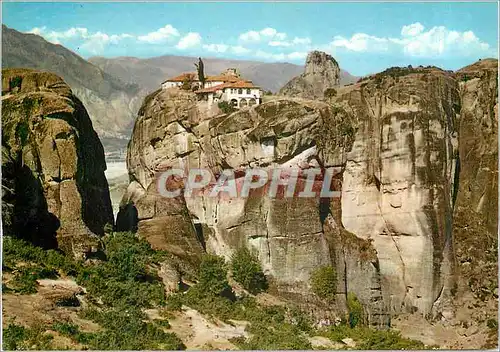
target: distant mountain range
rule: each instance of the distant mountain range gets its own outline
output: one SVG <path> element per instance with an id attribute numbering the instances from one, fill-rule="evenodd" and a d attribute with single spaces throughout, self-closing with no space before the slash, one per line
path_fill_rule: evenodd
<path id="1" fill-rule="evenodd" d="M 158 57 L 145 59 L 130 57 L 107 58 L 99 57 L 90 57 L 89 61 L 103 70 L 117 77 L 126 82 L 135 83 L 151 91 L 157 89 L 164 80 L 184 72 L 195 71 L 194 63 L 199 59 L 195 57 L 166 55 Z M 237 68 L 243 77 L 251 80 L 256 84 L 266 90 L 276 92 L 291 79 L 303 72 L 304 66 L 287 63 L 267 63 L 255 61 L 235 60 L 215 58 L 203 58 L 206 74 L 211 75 L 218 74 L 230 67 Z M 355 82 L 358 78 L 345 71 L 341 71 L 341 85 Z"/>
<path id="2" fill-rule="evenodd" d="M 183 72 L 195 70 L 194 64 L 198 58 L 193 57 L 169 55 L 145 59 L 130 57 L 120 57 L 114 58 L 92 57 L 88 61 L 61 45 L 51 43 L 37 35 L 20 32 L 2 25 L 2 68 L 20 67 L 51 71 L 61 76 L 71 87 L 75 95 L 80 98 L 89 112 L 94 126 L 107 150 L 123 148 L 131 133 L 136 115 L 145 96 L 149 93 L 159 88 L 162 81 Z M 213 58 L 203 58 L 206 74 L 217 74 L 229 67 L 238 68 L 244 78 L 250 79 L 265 90 L 276 92 L 292 78 L 303 72 L 303 66 L 286 63 L 267 63 L 255 61 L 232 60 Z M 345 71 L 341 71 L 341 84 L 353 83 L 357 78 Z"/>
<path id="3" fill-rule="evenodd" d="M 134 119 L 142 100 L 137 98 L 142 94 L 139 85 L 131 83 L 127 83 L 112 75 L 107 73 L 61 45 L 52 44 L 36 34 L 25 34 L 2 25 L 2 68 L 30 68 L 54 72 L 63 78 L 70 86 L 75 94 L 84 104 L 91 117 L 94 127 L 100 136 L 117 137 L 130 134 Z"/>

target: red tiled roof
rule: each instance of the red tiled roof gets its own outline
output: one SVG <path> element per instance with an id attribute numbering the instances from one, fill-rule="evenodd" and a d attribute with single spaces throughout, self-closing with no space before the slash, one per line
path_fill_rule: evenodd
<path id="1" fill-rule="evenodd" d="M 256 86 L 250 81 L 246 81 L 240 80 L 236 82 L 231 82 L 225 83 L 215 86 L 198 90 L 197 89 L 196 93 L 205 93 L 216 92 L 217 90 L 221 90 L 225 88 L 260 88 Z"/>
<path id="2" fill-rule="evenodd" d="M 215 92 L 218 90 L 225 88 L 225 87 L 227 84 L 228 83 L 225 83 L 211 87 L 197 90 L 195 93 L 204 93 Z"/>
<path id="3" fill-rule="evenodd" d="M 235 76 L 229 75 L 219 74 L 221 75 L 207 76 L 205 80 L 208 82 L 218 82 L 216 81 L 225 82 L 236 82 L 242 79 L 240 78 Z"/>
<path id="4" fill-rule="evenodd" d="M 259 88 L 258 86 L 254 85 L 252 81 L 248 81 L 240 80 L 239 81 L 232 83 L 227 84 L 225 88 Z"/>
<path id="5" fill-rule="evenodd" d="M 183 82 L 187 79 L 190 79 L 194 81 L 198 81 L 197 73 L 182 73 L 182 74 L 177 76 L 173 78 L 168 79 L 162 83 L 169 82 Z"/>

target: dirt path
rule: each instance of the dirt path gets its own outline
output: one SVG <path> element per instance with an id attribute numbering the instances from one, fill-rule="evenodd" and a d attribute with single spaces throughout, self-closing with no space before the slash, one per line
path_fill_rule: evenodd
<path id="1" fill-rule="evenodd" d="M 183 306 L 182 312 L 175 313 L 175 319 L 168 319 L 171 326 L 169 330 L 175 333 L 181 338 L 188 349 L 208 349 L 231 350 L 238 349 L 235 345 L 229 341 L 232 338 L 242 336 L 247 337 L 248 333 L 244 330 L 248 322 L 232 321 L 233 325 L 228 324 L 215 319 L 210 321 L 202 315 L 196 310 Z"/>

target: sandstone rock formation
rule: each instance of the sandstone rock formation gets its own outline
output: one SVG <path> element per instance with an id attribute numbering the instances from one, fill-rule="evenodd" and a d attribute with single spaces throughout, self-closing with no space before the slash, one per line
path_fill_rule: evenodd
<path id="1" fill-rule="evenodd" d="M 158 246 L 173 251 L 199 254 L 206 250 L 228 258 L 241 245 L 254 250 L 279 293 L 313 305 L 318 303 L 310 293 L 309 278 L 314 269 L 333 264 L 337 273 L 337 309 L 342 307 L 347 292 L 354 292 L 364 305 L 370 323 L 379 326 L 387 325 L 392 313 L 415 312 L 432 318 L 451 307 L 450 298 L 455 291 L 455 259 L 452 227 L 455 201 L 459 188 L 459 148 L 462 115 L 478 105 L 462 102 L 468 100 L 455 74 L 432 67 L 388 69 L 351 86 L 339 88 L 335 97 L 326 102 L 289 98 L 282 98 L 227 115 L 209 109 L 191 93 L 173 90 L 156 92 L 146 99 L 137 119 L 128 153 L 128 165 L 131 181 L 117 220 Z M 257 188 L 248 198 L 210 197 L 205 193 L 196 197 L 161 198 L 156 192 L 156 177 L 160 171 L 170 168 L 190 169 L 206 168 L 216 174 L 225 169 L 238 170 L 236 182 L 241 184 L 246 167 L 288 168 L 333 170 L 332 189 L 341 191 L 341 198 L 272 198 Z M 474 92 L 491 102 L 495 101 L 493 81 L 488 81 L 487 90 Z M 496 197 L 492 196 L 485 201 L 492 207 Z M 491 116 L 484 113 L 492 127 Z"/>
<path id="2" fill-rule="evenodd" d="M 460 99 L 458 83 L 451 74 L 438 69 L 403 69 L 393 68 L 376 75 L 366 81 L 340 91 L 334 105 L 357 120 L 357 128 L 352 149 L 347 156 L 342 186 L 342 223 L 345 228 L 359 237 L 372 240 L 380 263 L 380 270 L 383 277 L 382 294 L 392 311 L 418 311 L 426 315 L 440 310 L 449 305 L 449 297 L 454 285 L 453 278 L 454 262 L 452 232 L 453 210 L 453 196 L 457 189 L 458 135 L 458 119 L 460 112 Z"/>
<path id="3" fill-rule="evenodd" d="M 456 200 L 454 212 L 454 233 L 461 286 L 459 290 L 470 290 L 478 299 L 480 305 L 489 299 L 498 301 L 497 229 L 498 207 L 498 59 L 486 59 L 466 67 L 457 72 L 462 100 L 459 129 L 459 148 L 460 170 L 459 187 L 455 196 Z"/>
<path id="4" fill-rule="evenodd" d="M 68 253 L 80 256 L 94 249 L 98 245 L 97 236 L 101 234 L 106 223 L 114 224 L 107 182 L 104 175 L 105 165 L 103 148 L 82 103 L 74 96 L 66 83 L 54 74 L 25 69 L 8 69 L 2 71 L 2 207 L 4 233 L 22 237 L 47 248 L 59 247 Z"/>
<path id="5" fill-rule="evenodd" d="M 320 99 L 324 97 L 327 89 L 334 89 L 338 87 L 340 83 L 340 69 L 338 63 L 332 56 L 323 52 L 315 51 L 311 51 L 307 57 L 304 72 L 291 80 L 280 89 L 279 94 L 294 97 L 299 97 L 311 99 Z"/>

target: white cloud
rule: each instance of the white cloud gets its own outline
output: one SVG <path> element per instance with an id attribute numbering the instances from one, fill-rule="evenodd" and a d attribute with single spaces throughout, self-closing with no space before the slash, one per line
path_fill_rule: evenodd
<path id="1" fill-rule="evenodd" d="M 339 47 L 344 48 L 351 51 L 361 52 L 370 51 L 386 51 L 388 47 L 387 46 L 388 40 L 385 38 L 380 38 L 363 33 L 358 33 L 349 38 L 345 38 L 341 36 L 335 36 L 331 44 L 334 47 Z"/>
<path id="2" fill-rule="evenodd" d="M 206 44 L 202 47 L 206 50 L 210 52 L 224 53 L 225 52 L 229 49 L 229 46 L 224 44 Z"/>
<path id="3" fill-rule="evenodd" d="M 278 46 L 287 47 L 293 45 L 289 42 L 283 41 L 271 41 L 267 44 L 270 46 Z"/>
<path id="4" fill-rule="evenodd" d="M 255 56 L 264 59 L 280 61 L 285 60 L 286 57 L 284 53 L 280 53 L 276 54 L 265 52 L 261 50 L 258 50 L 255 54 Z"/>
<path id="5" fill-rule="evenodd" d="M 149 43 L 160 43 L 165 41 L 179 36 L 180 34 L 178 30 L 174 27 L 169 24 L 165 26 L 157 30 L 158 31 L 151 32 L 145 35 L 139 36 L 138 35 L 138 40 L 141 41 Z"/>
<path id="6" fill-rule="evenodd" d="M 254 57 L 255 56 L 262 59 L 275 61 L 298 60 L 302 60 L 306 58 L 308 53 L 306 52 L 302 52 L 280 53 L 274 53 L 266 52 L 262 50 L 258 50 L 254 53 Z"/>
<path id="7" fill-rule="evenodd" d="M 401 27 L 401 37 L 397 38 L 385 37 L 378 37 L 363 33 L 354 34 L 351 38 L 347 38 L 340 36 L 335 36 L 333 41 L 329 44 L 334 48 L 342 48 L 350 51 L 361 52 L 401 52 L 408 56 L 429 57 L 458 55 L 465 56 L 481 54 L 485 54 L 491 50 L 489 44 L 481 41 L 472 31 L 461 32 L 450 30 L 443 26 L 436 26 L 426 31 L 424 26 L 419 22 L 418 22 Z"/>
<path id="8" fill-rule="evenodd" d="M 311 44 L 311 39 L 307 37 L 303 38 L 295 37 L 292 41 L 293 44 L 298 45 L 306 45 Z"/>
<path id="9" fill-rule="evenodd" d="M 246 42 L 258 42 L 265 39 L 268 40 L 272 39 L 279 40 L 283 40 L 287 37 L 286 33 L 278 32 L 276 29 L 268 27 L 263 29 L 259 31 L 252 30 L 241 34 L 239 37 L 240 40 Z"/>
<path id="10" fill-rule="evenodd" d="M 94 33 L 89 32 L 88 28 L 78 27 L 74 27 L 64 31 L 47 31 L 46 27 L 38 28 L 40 27 L 36 27 L 27 32 L 32 33 L 42 36 L 47 40 L 55 44 L 60 44 L 65 41 L 74 40 L 83 40 L 81 47 L 94 54 L 102 53 L 108 44 L 118 44 L 122 39 L 133 38 L 133 36 L 125 33 L 108 35 L 99 31 Z"/>
<path id="11" fill-rule="evenodd" d="M 195 32 L 190 32 L 180 39 L 176 46 L 176 48 L 181 49 L 179 50 L 184 50 L 188 48 L 199 46 L 201 43 L 202 39 L 200 34 Z"/>
<path id="12" fill-rule="evenodd" d="M 293 40 L 289 41 L 284 41 L 274 40 L 269 42 L 268 44 L 269 46 L 280 47 L 286 47 L 302 45 L 307 45 L 311 44 L 311 39 L 306 37 L 307 38 L 303 38 L 295 37 Z"/>
<path id="13" fill-rule="evenodd" d="M 291 60 L 298 60 L 305 59 L 307 56 L 308 52 L 294 52 L 287 54 L 287 58 Z"/>
<path id="14" fill-rule="evenodd" d="M 246 54 L 250 52 L 251 50 L 242 46 L 233 46 L 232 45 L 231 50 L 234 54 Z"/>
<path id="15" fill-rule="evenodd" d="M 413 36 L 417 35 L 423 31 L 425 27 L 419 22 L 417 22 L 412 24 L 403 26 L 401 31 L 401 35 L 404 36 Z"/>
<path id="16" fill-rule="evenodd" d="M 259 32 L 255 31 L 249 31 L 244 33 L 239 36 L 239 39 L 243 41 L 258 41 L 260 40 L 260 36 Z"/>

